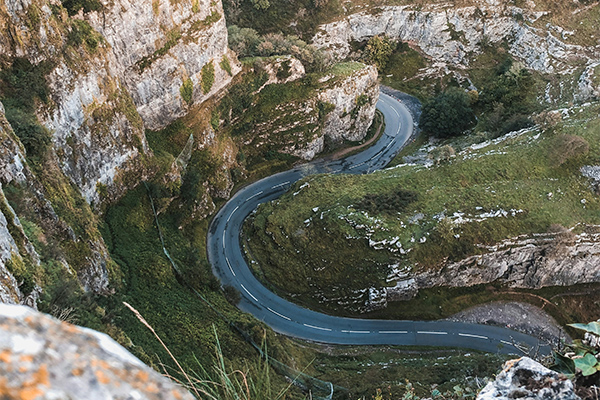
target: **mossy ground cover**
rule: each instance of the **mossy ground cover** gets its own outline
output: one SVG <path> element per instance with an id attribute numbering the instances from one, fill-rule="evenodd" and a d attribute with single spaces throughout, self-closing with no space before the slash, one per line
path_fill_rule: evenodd
<path id="1" fill-rule="evenodd" d="M 351 300 L 362 280 L 362 289 L 384 281 L 388 271 L 385 265 L 396 264 L 414 271 L 420 271 L 440 268 L 446 261 L 455 261 L 483 251 L 480 246 L 490 245 L 515 236 L 547 231 L 552 223 L 572 227 L 580 223 L 600 224 L 600 202 L 579 170 L 582 165 L 598 163 L 600 130 L 597 117 L 599 105 L 569 110 L 569 117 L 555 127 L 544 132 L 534 129 L 524 133 L 469 147 L 476 136 L 440 143 L 455 146 L 458 155 L 433 166 L 405 165 L 367 175 L 324 175 L 312 177 L 298 183 L 277 202 L 261 206 L 246 227 L 250 255 L 258 261 L 263 279 L 294 299 L 317 308 L 335 312 L 348 307 L 335 299 Z M 357 206 L 368 196 L 388 196 L 401 189 L 417 193 L 417 200 L 393 215 L 386 206 L 386 212 L 371 214 Z M 590 145 L 589 153 L 572 158 L 559 167 L 556 157 L 557 139 L 566 133 L 583 137 Z M 509 212 L 506 216 L 481 218 L 477 216 L 502 210 Z M 469 221 L 457 223 L 459 213 Z M 393 250 L 401 247 L 406 254 Z"/>

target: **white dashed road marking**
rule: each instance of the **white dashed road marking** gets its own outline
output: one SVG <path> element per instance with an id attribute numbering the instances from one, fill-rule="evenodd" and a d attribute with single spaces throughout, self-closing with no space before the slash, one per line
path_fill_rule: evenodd
<path id="1" fill-rule="evenodd" d="M 241 286 L 246 292 L 247 293 L 257 302 L 259 302 L 257 298 L 248 291 L 243 284 L 240 284 Z"/>
<path id="2" fill-rule="evenodd" d="M 225 258 L 229 268 L 233 275 L 236 276 L 236 275 L 233 269 L 232 268 L 230 263 L 227 257 Z"/>
<path id="3" fill-rule="evenodd" d="M 304 323 L 303 325 L 307 327 L 309 327 L 315 329 L 327 331 L 332 331 L 332 329 L 320 327 L 318 326 L 311 325 Z"/>
<path id="4" fill-rule="evenodd" d="M 268 310 L 273 313 L 279 316 L 280 317 L 290 321 L 292 320 L 288 317 L 280 313 L 279 313 L 268 307 L 267 308 Z"/>
<path id="5" fill-rule="evenodd" d="M 485 339 L 489 339 L 488 337 L 479 335 L 469 334 L 463 333 L 459 333 L 459 336 L 469 337 L 474 338 Z"/>

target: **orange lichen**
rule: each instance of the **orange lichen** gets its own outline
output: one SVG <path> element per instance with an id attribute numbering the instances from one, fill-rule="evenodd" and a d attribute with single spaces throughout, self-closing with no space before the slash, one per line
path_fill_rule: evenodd
<path id="1" fill-rule="evenodd" d="M 108 376 L 101 370 L 96 370 L 95 373 L 97 380 L 102 384 L 109 384 L 110 382 L 110 380 Z"/>
<path id="2" fill-rule="evenodd" d="M 11 352 L 8 350 L 2 350 L 4 351 L 0 352 L 0 361 L 3 363 L 7 364 L 11 362 Z"/>
<path id="3" fill-rule="evenodd" d="M 183 399 L 182 398 L 182 397 L 180 393 L 176 390 L 173 389 L 171 392 L 173 397 L 177 400 Z"/>
<path id="4" fill-rule="evenodd" d="M 159 393 L 160 391 L 159 387 L 157 386 L 155 382 L 151 382 L 145 387 L 145 391 L 148 393 Z"/>
<path id="5" fill-rule="evenodd" d="M 34 357 L 31 355 L 21 355 L 20 358 L 21 361 L 24 362 L 33 362 Z"/>
<path id="6" fill-rule="evenodd" d="M 145 371 L 138 371 L 136 374 L 135 379 L 140 381 L 145 382 L 148 380 L 149 374 Z"/>
<path id="7" fill-rule="evenodd" d="M 19 399 L 22 400 L 33 400 L 39 396 L 43 395 L 43 391 L 41 390 L 37 387 L 26 387 L 28 388 L 24 388 L 19 391 Z"/>
<path id="8" fill-rule="evenodd" d="M 85 371 L 81 368 L 74 368 L 73 370 L 72 368 L 71 374 L 75 376 L 79 376 L 83 374 L 84 372 Z"/>

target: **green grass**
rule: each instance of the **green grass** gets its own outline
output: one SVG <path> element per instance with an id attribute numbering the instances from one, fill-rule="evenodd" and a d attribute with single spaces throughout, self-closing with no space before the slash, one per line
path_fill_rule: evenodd
<path id="1" fill-rule="evenodd" d="M 381 388 L 386 398 L 395 399 L 403 398 L 406 388 L 407 381 L 413 383 L 417 395 L 429 397 L 434 387 L 443 392 L 452 392 L 454 385 L 464 388 L 471 388 L 471 392 L 478 390 L 473 378 L 493 377 L 500 369 L 503 362 L 509 358 L 508 356 L 446 349 L 377 347 L 358 347 L 340 346 L 332 350 L 330 355 L 322 354 L 317 357 L 313 364 L 316 371 L 320 372 L 319 377 L 324 380 L 330 380 L 347 389 L 344 398 L 371 398 L 377 388 Z"/>
<path id="2" fill-rule="evenodd" d="M 257 259 L 263 279 L 282 293 L 289 293 L 296 300 L 328 312 L 355 311 L 365 299 L 355 290 L 382 285 L 387 273 L 386 265 L 397 263 L 414 271 L 436 269 L 442 266 L 446 260 L 453 261 L 481 252 L 479 245 L 490 245 L 514 236 L 547 231 L 550 225 L 559 224 L 568 227 L 581 223 L 600 224 L 600 202 L 590 189 L 586 178 L 580 176 L 579 167 L 586 164 L 597 164 L 599 160 L 598 140 L 600 136 L 596 105 L 575 112 L 571 119 L 563 122 L 551 133 L 539 134 L 535 131 L 507 139 L 480 149 L 473 149 L 437 166 L 426 168 L 418 166 L 403 166 L 368 175 L 326 175 L 311 177 L 297 184 L 276 203 L 263 205 L 246 227 L 251 256 Z M 587 155 L 572 159 L 559 168 L 554 157 L 555 136 L 563 132 L 579 135 L 590 143 L 590 151 Z M 416 192 L 418 200 L 394 212 L 395 202 L 382 206 L 386 213 L 368 214 L 357 206 L 369 196 L 388 197 L 400 189 Z M 440 213 L 451 217 L 456 211 L 472 215 L 501 209 L 506 210 L 520 210 L 512 216 L 493 218 L 458 225 L 438 222 Z M 392 253 L 389 246 L 380 251 L 368 246 L 368 236 L 374 241 L 398 239 L 404 250 L 412 249 L 408 254 Z M 459 150 L 467 144 L 464 138 L 448 142 Z M 343 306 L 337 304 L 337 298 L 348 298 L 351 304 Z M 418 213 L 424 214 L 418 223 L 411 222 Z"/>

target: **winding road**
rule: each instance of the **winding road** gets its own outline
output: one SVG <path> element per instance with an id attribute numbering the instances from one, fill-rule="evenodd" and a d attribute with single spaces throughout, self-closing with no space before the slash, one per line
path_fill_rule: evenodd
<path id="1" fill-rule="evenodd" d="M 241 189 L 221 208 L 211 223 L 207 240 L 207 253 L 214 272 L 224 285 L 231 285 L 240 292 L 241 298 L 238 307 L 264 322 L 277 332 L 294 337 L 323 343 L 365 345 L 405 345 L 459 347 L 483 351 L 520 354 L 527 349 L 536 349 L 541 354 L 550 354 L 550 347 L 545 343 L 541 343 L 534 337 L 504 328 L 474 324 L 445 321 L 406 321 L 362 319 L 337 317 L 320 313 L 301 307 L 277 296 L 256 279 L 246 262 L 240 245 L 240 234 L 244 220 L 259 204 L 273 200 L 282 195 L 292 184 L 305 176 L 320 173 L 366 173 L 382 168 L 389 163 L 411 136 L 413 131 L 413 120 L 407 108 L 394 97 L 381 93 L 376 107 L 384 114 L 386 125 L 385 130 L 378 142 L 361 153 L 336 161 L 315 161 L 263 179 Z"/>

